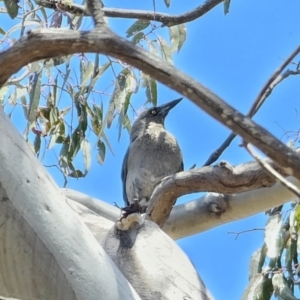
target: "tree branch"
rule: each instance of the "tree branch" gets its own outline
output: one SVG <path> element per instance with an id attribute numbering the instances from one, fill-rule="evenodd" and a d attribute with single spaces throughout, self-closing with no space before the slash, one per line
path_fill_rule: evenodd
<path id="1" fill-rule="evenodd" d="M 141 70 L 155 79 L 165 84 L 169 87 L 184 95 L 213 117 L 242 137 L 246 142 L 251 143 L 283 167 L 288 169 L 289 174 L 294 176 L 300 179 L 300 160 L 295 151 L 282 143 L 275 137 L 262 127 L 227 104 L 223 100 L 196 81 L 162 60 L 156 56 L 151 54 L 116 35 L 104 26 L 97 31 L 83 32 L 73 32 L 68 30 L 40 29 L 32 30 L 27 37 L 22 38 L 9 49 L 3 52 L 0 57 L 0 64 L 3 71 L 0 75 L 0 83 L 4 84 L 11 74 L 17 71 L 23 66 L 32 61 L 81 52 L 94 52 L 101 53 L 112 56 L 125 62 Z M 148 214 L 151 220 L 155 220 L 155 213 L 148 209 Z M 171 210 L 171 205 L 166 215 L 167 217 Z M 153 204 L 149 203 L 152 209 Z"/>
<path id="2" fill-rule="evenodd" d="M 300 70 L 294 71 L 288 71 L 281 75 L 283 71 L 292 60 L 299 54 L 300 50 L 300 46 L 298 46 L 290 55 L 278 69 L 272 75 L 267 81 L 259 93 L 247 115 L 248 117 L 252 118 L 263 104 L 269 95 L 270 95 L 277 84 L 290 75 L 296 75 L 300 74 Z M 231 133 L 222 144 L 218 149 L 213 152 L 205 163 L 204 166 L 210 165 L 216 161 L 224 151 L 230 144 L 236 136 L 236 133 Z"/>
<path id="3" fill-rule="evenodd" d="M 212 193 L 193 201 L 180 205 L 174 207 L 170 216 L 164 225 L 162 229 L 174 239 L 178 239 L 203 232 L 216 227 L 251 216 L 274 207 L 279 206 L 290 201 L 295 200 L 295 195 L 289 191 L 279 183 L 277 183 L 270 188 L 264 188 L 238 194 L 229 195 L 225 197 L 222 195 Z M 300 184 L 295 178 L 289 177 L 288 180 L 299 188 Z M 217 213 L 213 211 L 217 209 Z"/>
<path id="4" fill-rule="evenodd" d="M 278 183 L 256 162 L 251 162 L 232 167 L 225 163 L 221 163 L 219 166 L 211 167 L 205 167 L 175 174 L 174 177 L 170 177 L 163 181 L 155 190 L 152 196 L 153 201 L 172 202 L 182 195 L 194 192 L 211 191 L 216 193 L 210 193 L 203 197 L 181 205 L 174 206 L 168 219 L 162 228 L 170 236 L 175 239 L 186 237 L 215 227 L 226 223 L 244 218 L 283 204 L 296 198 L 294 195 Z M 102 201 L 89 197 L 89 196 L 70 189 L 63 189 L 66 196 L 70 199 L 80 203 L 102 216 L 112 221 L 116 220 L 120 216 L 120 211 L 116 208 Z M 299 181 L 289 177 L 288 180 L 299 187 L 300 185 Z M 278 172 L 279 170 L 275 165 L 269 162 Z M 215 194 L 224 192 L 232 195 Z M 162 207 L 161 212 L 166 208 Z"/>
<path id="5" fill-rule="evenodd" d="M 225 0 L 207 0 L 201 5 L 192 10 L 182 14 L 175 16 L 168 14 L 158 12 L 150 11 L 132 10 L 112 8 L 104 8 L 102 9 L 104 16 L 109 17 L 128 19 L 138 19 L 149 20 L 153 21 L 160 22 L 166 26 L 172 26 L 190 22 L 201 17 L 202 16 L 219 4 Z M 88 11 L 85 6 L 76 4 L 64 3 L 60 1 L 36 0 L 35 2 L 39 5 L 45 7 L 54 9 L 59 8 L 74 14 L 82 14 L 88 16 L 90 15 L 89 9 Z"/>
<path id="6" fill-rule="evenodd" d="M 4 112 L 0 108 L 0 127 L 6 129 L 1 131 L 0 156 L 0 190 L 5 192 L 5 196 L 1 193 L 0 202 L 3 207 L 8 201 L 21 216 L 27 227 L 31 227 L 33 231 L 47 248 L 54 263 L 58 264 L 77 299 L 140 299 L 130 284 L 98 243 L 84 224 L 69 206 L 64 196 L 28 146 L 26 142 L 20 135 Z M 110 288 L 115 285 L 119 288 L 114 290 Z M 106 270 L 104 276 L 99 270 Z M 7 216 L 12 218 L 17 217 L 13 214 Z M 12 227 L 17 227 L 17 222 Z"/>

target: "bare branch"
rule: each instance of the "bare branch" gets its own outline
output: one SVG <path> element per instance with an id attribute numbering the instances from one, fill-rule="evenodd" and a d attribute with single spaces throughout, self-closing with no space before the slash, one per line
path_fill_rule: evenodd
<path id="1" fill-rule="evenodd" d="M 203 167 L 208 166 L 215 162 L 221 155 L 226 149 L 227 148 L 229 147 L 231 143 L 237 135 L 235 133 L 231 133 L 221 145 L 221 146 L 212 153 L 204 164 Z"/>
<path id="2" fill-rule="evenodd" d="M 125 9 L 107 8 L 102 9 L 104 16 L 109 17 L 128 19 L 137 19 L 150 20 L 160 22 L 166 26 L 172 26 L 190 22 L 201 17 L 212 9 L 219 4 L 223 2 L 223 0 L 207 0 L 201 5 L 192 10 L 177 16 L 173 16 L 169 14 L 161 13 L 153 11 L 129 10 Z M 62 9 L 71 13 L 76 14 L 90 15 L 89 11 L 84 6 L 76 4 L 64 3 L 60 1 L 36 0 L 36 3 L 44 7 L 55 9 L 57 5 Z"/>
<path id="3" fill-rule="evenodd" d="M 281 73 L 300 51 L 300 46 L 298 46 L 292 53 L 267 81 L 255 100 L 250 110 L 247 115 L 248 117 L 252 118 L 256 113 L 265 101 L 277 84 L 290 75 L 296 75 L 300 74 L 300 70 L 294 71 L 287 70 L 282 76 Z M 231 133 L 218 149 L 213 152 L 203 166 L 207 166 L 210 165 L 216 161 L 230 144 L 236 136 L 236 133 Z"/>
<path id="4" fill-rule="evenodd" d="M 212 193 L 190 202 L 175 206 L 174 207 L 170 216 L 164 225 L 162 229 L 174 239 L 178 239 L 200 233 L 219 226 L 248 217 L 286 203 L 295 199 L 294 195 L 279 183 L 277 183 L 269 188 L 262 188 L 257 190 L 225 196 Z M 300 182 L 289 176 L 288 180 L 299 187 L 300 187 Z M 217 207 L 220 213 L 216 213 L 211 209 Z"/>
<path id="5" fill-rule="evenodd" d="M 252 117 L 254 116 L 266 99 L 271 93 L 273 89 L 281 80 L 278 83 L 278 77 L 282 77 L 280 75 L 283 71 L 299 53 L 300 51 L 300 46 L 298 46 L 283 63 L 272 75 L 268 80 L 262 89 L 259 93 L 252 106 L 247 116 Z"/>

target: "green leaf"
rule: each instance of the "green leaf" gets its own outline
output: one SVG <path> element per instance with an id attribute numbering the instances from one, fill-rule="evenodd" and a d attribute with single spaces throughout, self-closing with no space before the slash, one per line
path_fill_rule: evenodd
<path id="1" fill-rule="evenodd" d="M 97 145 L 98 152 L 97 159 L 100 164 L 103 165 L 105 157 L 106 152 L 106 148 L 104 143 L 100 140 L 98 140 Z"/>
<path id="2" fill-rule="evenodd" d="M 51 126 L 56 125 L 57 121 L 58 123 L 59 117 L 59 111 L 57 107 L 55 107 L 51 109 L 50 112 L 50 122 Z"/>
<path id="3" fill-rule="evenodd" d="M 103 131 L 101 135 L 105 143 L 108 147 L 113 155 L 114 155 L 113 149 L 112 148 L 106 135 Z"/>
<path id="4" fill-rule="evenodd" d="M 5 6 L 10 17 L 13 19 L 18 15 L 18 11 L 19 7 L 18 2 L 17 0 L 4 0 Z"/>
<path id="5" fill-rule="evenodd" d="M 256 274 L 250 281 L 247 288 L 244 293 L 241 299 L 244 300 L 270 300 L 273 292 L 272 280 L 266 275 L 266 276 L 262 274 Z"/>
<path id="6" fill-rule="evenodd" d="M 28 94 L 28 89 L 25 87 L 20 86 L 22 87 L 17 87 L 16 91 L 17 93 L 16 95 L 17 99 L 22 98 L 20 97 L 24 96 Z"/>
<path id="7" fill-rule="evenodd" d="M 149 49 L 150 53 L 151 53 L 157 56 L 161 56 L 159 54 L 159 52 L 155 44 L 154 45 L 154 41 L 148 41 Z"/>
<path id="8" fill-rule="evenodd" d="M 286 300 L 298 300 L 293 294 L 289 287 L 288 287 L 286 278 L 284 277 L 283 273 L 275 273 L 272 278 L 272 282 L 274 289 L 275 293 L 274 293 L 279 299 Z"/>
<path id="9" fill-rule="evenodd" d="M 27 120 L 28 118 L 28 114 L 27 101 L 25 96 L 21 96 L 20 98 L 22 105 L 24 115 Z"/>
<path id="10" fill-rule="evenodd" d="M 150 24 L 150 21 L 148 20 L 138 20 L 132 24 L 128 29 L 126 32 L 127 35 L 126 36 L 127 38 L 130 37 L 138 32 L 143 30 L 147 28 Z"/>
<path id="11" fill-rule="evenodd" d="M 83 88 L 87 82 L 89 80 L 90 80 L 94 71 L 94 66 L 93 62 L 89 61 L 86 67 L 85 68 L 84 67 L 82 71 L 83 73 L 81 75 L 82 80 L 81 83 L 81 88 Z"/>
<path id="12" fill-rule="evenodd" d="M 80 145 L 81 151 L 82 149 L 84 163 L 85 167 L 85 171 L 84 175 L 86 175 L 88 172 L 90 168 L 91 164 L 91 150 L 90 143 L 85 138 L 83 139 L 82 140 Z"/>
<path id="13" fill-rule="evenodd" d="M 3 86 L 0 90 L 0 105 L 3 105 L 5 98 L 9 89 L 9 86 Z"/>
<path id="14" fill-rule="evenodd" d="M 124 103 L 129 94 L 130 94 L 136 91 L 137 85 L 137 81 L 135 77 L 132 72 L 131 73 L 128 69 L 124 69 L 118 76 L 116 81 L 115 84 L 115 88 L 112 95 L 110 100 L 109 107 L 107 115 L 107 127 L 110 128 L 114 115 L 115 109 L 119 114 L 121 111 Z"/>
<path id="15" fill-rule="evenodd" d="M 79 170 L 76 170 L 74 166 L 72 165 L 74 164 L 69 163 L 73 166 L 74 170 L 67 176 L 75 178 L 79 179 L 77 178 L 82 178 L 86 176 L 81 172 L 83 171 Z"/>
<path id="16" fill-rule="evenodd" d="M 168 44 L 162 37 L 158 37 L 158 39 L 160 47 L 161 55 L 164 60 L 171 64 L 173 64 L 172 55 L 173 52 L 171 47 Z"/>
<path id="17" fill-rule="evenodd" d="M 125 105 L 124 105 L 119 115 L 119 122 L 118 126 L 119 128 L 118 137 L 118 141 L 120 140 L 123 127 L 124 124 L 126 119 L 124 118 L 127 116 L 125 110 Z M 128 93 L 130 94 L 127 94 L 126 98 L 125 103 L 130 103 L 130 100 L 132 93 Z"/>
<path id="18" fill-rule="evenodd" d="M 169 28 L 169 31 L 172 48 L 172 51 L 176 51 L 179 52 L 182 46 L 186 39 L 186 28 L 185 24 L 181 24 L 179 25 L 173 26 Z"/>
<path id="19" fill-rule="evenodd" d="M 38 133 L 35 137 L 34 142 L 34 150 L 38 157 L 40 151 L 41 141 L 41 137 Z"/>
<path id="20" fill-rule="evenodd" d="M 82 132 L 80 128 L 80 123 L 73 133 L 71 137 L 71 139 L 69 147 L 68 155 L 69 161 L 72 161 L 75 157 L 80 149 L 80 144 L 81 140 Z"/>
<path id="21" fill-rule="evenodd" d="M 5 35 L 6 32 L 5 32 L 3 28 L 0 27 L 0 34 Z"/>
<path id="22" fill-rule="evenodd" d="M 282 217 L 279 213 L 270 217 L 265 228 L 265 242 L 267 246 L 268 251 L 267 252 L 267 256 L 270 258 L 277 258 L 281 253 L 281 251 L 283 246 L 282 227 L 283 222 Z"/>
<path id="23" fill-rule="evenodd" d="M 262 273 L 262 268 L 265 261 L 267 248 L 266 247 L 265 243 L 262 247 L 257 250 L 252 254 L 249 269 L 249 280 L 250 280 L 258 273 Z"/>
<path id="24" fill-rule="evenodd" d="M 168 7 L 169 9 L 170 5 L 170 0 L 164 0 L 166 7 Z"/>
<path id="25" fill-rule="evenodd" d="M 37 109 L 39 104 L 41 91 L 41 81 L 42 71 L 33 74 L 33 78 L 32 80 L 29 94 L 30 98 L 29 108 L 28 115 L 28 120 L 29 124 L 35 122 L 37 115 Z"/>
<path id="26" fill-rule="evenodd" d="M 62 172 L 67 176 L 68 176 L 69 172 L 68 155 L 68 151 L 69 145 L 68 143 L 64 143 L 61 149 L 59 156 L 59 164 Z"/>
<path id="27" fill-rule="evenodd" d="M 59 116 L 62 118 L 64 118 L 68 113 L 71 109 L 73 107 L 70 106 L 66 108 L 61 110 L 59 113 Z"/>
<path id="28" fill-rule="evenodd" d="M 87 93 L 86 97 L 88 97 L 91 91 L 93 90 L 94 86 L 103 73 L 106 71 L 111 64 L 110 62 L 106 62 L 106 63 L 96 70 L 96 73 L 97 75 L 93 77 L 91 81 L 90 82 Z M 95 73 L 95 70 L 94 71 Z"/>
<path id="29" fill-rule="evenodd" d="M 149 77 L 148 76 L 148 80 L 146 82 L 146 90 L 147 102 L 149 102 L 154 105 L 152 106 L 157 106 L 157 85 L 156 81 L 153 78 Z"/>
<path id="30" fill-rule="evenodd" d="M 63 83 L 61 89 L 63 90 L 66 83 L 68 79 L 71 72 L 71 70 L 69 64 L 66 64 L 66 72 L 63 79 Z M 54 99 L 58 98 L 54 95 L 55 98 Z M 57 81 L 57 76 L 56 78 L 56 83 Z M 57 87 L 57 84 L 56 85 Z"/>
<path id="31" fill-rule="evenodd" d="M 131 41 L 132 43 L 136 44 L 140 42 L 140 40 L 144 38 L 145 36 L 143 32 L 138 32 L 138 33 L 134 35 Z"/>
<path id="32" fill-rule="evenodd" d="M 60 135 L 61 134 L 57 131 L 54 132 L 48 135 L 51 136 L 50 141 L 48 147 L 48 149 L 52 149 L 56 142 L 56 141 Z"/>
<path id="33" fill-rule="evenodd" d="M 231 0 L 224 0 L 224 14 L 227 15 L 225 14 L 229 13 L 230 4 Z"/>
<path id="34" fill-rule="evenodd" d="M 17 96 L 16 88 L 13 93 L 9 95 L 11 96 L 8 97 L 8 101 L 9 105 L 15 106 L 17 101 L 16 102 Z"/>
<path id="35" fill-rule="evenodd" d="M 100 107 L 98 105 L 94 104 L 93 107 L 93 114 L 91 119 L 92 123 L 92 127 L 94 132 L 98 137 L 99 135 L 101 130 L 102 120 L 102 111 Z"/>

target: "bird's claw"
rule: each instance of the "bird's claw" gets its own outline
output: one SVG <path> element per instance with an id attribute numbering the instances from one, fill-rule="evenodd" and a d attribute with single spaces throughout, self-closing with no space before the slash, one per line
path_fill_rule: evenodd
<path id="1" fill-rule="evenodd" d="M 130 205 L 123 208 L 121 208 L 122 214 L 120 221 L 121 220 L 125 218 L 131 214 L 134 213 L 138 213 L 140 212 L 140 208 L 139 201 L 138 199 L 134 199 L 132 203 Z"/>

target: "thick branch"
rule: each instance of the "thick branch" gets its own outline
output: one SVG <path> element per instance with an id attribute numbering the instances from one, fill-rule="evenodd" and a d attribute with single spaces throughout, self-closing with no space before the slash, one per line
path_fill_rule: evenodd
<path id="1" fill-rule="evenodd" d="M 164 211 L 165 207 L 160 205 L 164 205 L 166 201 L 171 203 L 178 197 L 182 195 L 194 192 L 209 191 L 220 193 L 237 193 L 237 194 L 225 196 L 221 194 L 210 194 L 185 204 L 174 206 L 172 210 L 169 218 L 162 229 L 174 239 L 178 239 L 204 231 L 226 223 L 244 218 L 283 204 L 290 201 L 296 197 L 287 190 L 287 189 L 278 183 L 275 184 L 275 180 L 255 162 L 251 162 L 234 167 L 230 167 L 224 163 L 217 167 L 206 167 L 176 174 L 175 176 L 163 181 L 156 189 L 152 196 L 152 200 L 162 202 L 156 207 L 161 207 L 161 211 Z M 65 195 L 70 199 L 80 203 L 86 206 L 93 211 L 110 220 L 115 220 L 119 215 L 119 210 L 102 201 L 92 198 L 87 195 L 68 189 L 63 189 Z M 299 181 L 292 178 L 287 178 L 293 183 L 299 185 Z"/>
<path id="2" fill-rule="evenodd" d="M 286 203 L 295 199 L 294 195 L 279 183 L 275 183 L 272 187 L 253 190 L 247 192 L 225 196 L 221 194 L 210 193 L 203 197 L 194 200 L 184 204 L 174 206 L 169 218 L 161 229 L 174 239 L 178 239 L 200 233 L 221 225 L 248 217 L 269 209 Z M 85 203 L 84 205 L 88 206 L 90 210 L 97 212 L 102 210 L 103 204 L 108 205 L 99 200 L 90 197 L 79 192 L 67 190 L 66 195 L 69 199 L 81 203 Z M 112 207 L 109 218 L 111 220 L 116 219 L 120 214 Z M 291 177 L 287 179 L 300 188 L 300 182 Z M 241 188 L 237 186 L 236 188 L 237 192 Z M 85 223 L 90 218 L 86 217 Z M 214 182 L 218 182 L 215 178 Z M 94 220 L 92 224 L 96 224 Z"/>
<path id="3" fill-rule="evenodd" d="M 23 66 L 30 62 L 40 59 L 54 57 L 81 52 L 96 52 L 110 55 L 136 67 L 173 89 L 184 95 L 213 117 L 242 137 L 245 141 L 254 145 L 283 167 L 288 168 L 289 173 L 300 179 L 300 160 L 295 151 L 282 143 L 275 137 L 262 127 L 240 113 L 202 85 L 159 58 L 123 39 L 116 35 L 103 25 L 102 31 L 80 32 L 73 32 L 66 30 L 47 30 L 45 29 L 35 30 L 29 33 L 28 37 L 23 38 L 2 54 L 0 58 L 0 62 L 3 72 L 0 77 L 0 83 L 4 83 L 9 78 L 10 74 L 17 71 Z M 148 215 L 153 216 L 151 210 Z"/>
<path id="4" fill-rule="evenodd" d="M 169 215 L 168 207 L 172 206 L 176 199 L 183 195 L 198 192 L 204 192 L 208 191 L 218 193 L 227 194 L 238 193 L 264 187 L 269 187 L 275 184 L 275 179 L 268 174 L 264 169 L 260 167 L 258 163 L 253 162 L 233 167 L 226 163 L 221 163 L 217 166 L 210 166 L 179 173 L 169 177 L 156 187 L 151 197 L 147 212 L 151 220 L 162 226 Z"/>
<path id="5" fill-rule="evenodd" d="M 77 299 L 140 299 L 131 286 L 92 235 L 84 224 L 71 208 L 57 186 L 30 149 L 25 141 L 20 135 L 4 112 L 0 108 L 0 126 L 3 130 L 1 132 L 0 155 L 0 184 L 5 192 L 5 196 L 1 196 L 2 203 L 9 200 L 23 218 L 28 226 L 30 226 L 53 256 L 53 260 L 58 264 L 75 294 Z M 112 289 L 112 285 L 119 288 Z M 100 271 L 105 269 L 105 274 Z"/>
<path id="6" fill-rule="evenodd" d="M 277 183 L 270 188 L 265 188 L 238 194 L 230 195 L 225 197 L 219 194 L 210 194 L 196 200 L 180 205 L 174 207 L 170 216 L 162 229 L 174 239 L 178 239 L 206 231 L 221 225 L 248 217 L 252 216 L 263 211 L 269 210 L 273 207 L 279 206 L 295 199 L 295 195 L 288 190 L 279 183 Z M 287 179 L 299 188 L 300 182 L 291 177 Z M 214 212 L 217 208 L 218 212 Z"/>

